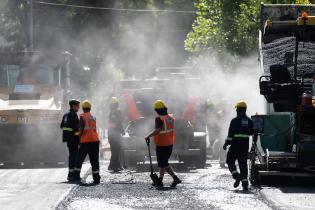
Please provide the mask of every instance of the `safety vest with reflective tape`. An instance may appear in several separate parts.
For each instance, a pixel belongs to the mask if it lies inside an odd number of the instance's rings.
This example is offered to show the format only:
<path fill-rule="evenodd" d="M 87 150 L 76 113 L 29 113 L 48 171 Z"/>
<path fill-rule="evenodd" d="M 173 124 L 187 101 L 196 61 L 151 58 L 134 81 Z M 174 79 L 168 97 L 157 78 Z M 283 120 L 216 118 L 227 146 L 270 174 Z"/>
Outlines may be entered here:
<path fill-rule="evenodd" d="M 174 126 L 175 122 L 175 118 L 170 115 L 167 115 L 163 116 L 159 116 L 163 123 L 162 129 L 158 135 L 154 136 L 154 140 L 156 145 L 159 146 L 169 146 L 174 144 L 175 139 Z"/>
<path fill-rule="evenodd" d="M 81 134 L 80 143 L 98 142 L 99 140 L 99 139 L 96 128 L 96 119 L 88 112 L 80 115 L 81 120 L 82 118 L 83 124 L 82 135 Z"/>

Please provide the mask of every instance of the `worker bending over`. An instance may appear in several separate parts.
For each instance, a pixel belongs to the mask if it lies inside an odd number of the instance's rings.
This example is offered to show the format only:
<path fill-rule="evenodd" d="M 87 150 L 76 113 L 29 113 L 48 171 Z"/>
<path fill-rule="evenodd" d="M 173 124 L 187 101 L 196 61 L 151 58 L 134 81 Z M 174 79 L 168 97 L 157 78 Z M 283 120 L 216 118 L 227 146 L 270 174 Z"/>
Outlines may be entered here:
<path fill-rule="evenodd" d="M 223 147 L 224 150 L 226 150 L 227 146 L 230 145 L 227 155 L 227 161 L 228 167 L 232 175 L 235 180 L 234 187 L 237 188 L 242 181 L 242 186 L 244 191 L 248 191 L 248 172 L 247 161 L 249 146 L 249 139 L 250 135 L 253 135 L 253 123 L 251 119 L 246 116 L 247 104 L 243 101 L 239 101 L 235 106 L 237 114 L 236 118 L 232 119 L 230 125 L 227 139 Z M 238 172 L 235 163 L 237 159 L 239 165 L 240 173 Z"/>
<path fill-rule="evenodd" d="M 163 187 L 163 178 L 166 170 L 173 178 L 173 181 L 170 187 L 174 187 L 178 184 L 182 182 L 175 174 L 173 170 L 169 164 L 168 161 L 172 153 L 173 146 L 175 138 L 174 127 L 175 119 L 167 112 L 167 108 L 162 100 L 157 100 L 154 105 L 154 108 L 158 115 L 155 120 L 155 130 L 151 133 L 145 138 L 147 142 L 150 141 L 150 137 L 154 137 L 154 141 L 156 145 L 156 153 L 158 165 L 160 169 L 159 179 L 157 185 L 154 187 Z"/>
<path fill-rule="evenodd" d="M 83 114 L 80 115 L 80 144 L 77 161 L 76 162 L 75 173 L 75 177 L 76 181 L 81 181 L 80 174 L 81 168 L 84 161 L 87 155 L 89 155 L 90 162 L 92 167 L 92 173 L 94 184 L 100 184 L 99 165 L 99 139 L 98 134 L 96 128 L 96 119 L 90 112 L 92 105 L 88 100 L 82 101 Z"/>
<path fill-rule="evenodd" d="M 69 153 L 68 164 L 69 172 L 67 178 L 68 181 L 74 181 L 74 171 L 76 158 L 78 153 L 79 137 L 79 119 L 77 113 L 79 111 L 80 107 L 80 102 L 77 100 L 73 99 L 69 101 L 70 110 L 68 113 L 64 114 L 60 126 L 63 131 L 63 142 L 66 142 L 67 144 L 68 149 Z"/>

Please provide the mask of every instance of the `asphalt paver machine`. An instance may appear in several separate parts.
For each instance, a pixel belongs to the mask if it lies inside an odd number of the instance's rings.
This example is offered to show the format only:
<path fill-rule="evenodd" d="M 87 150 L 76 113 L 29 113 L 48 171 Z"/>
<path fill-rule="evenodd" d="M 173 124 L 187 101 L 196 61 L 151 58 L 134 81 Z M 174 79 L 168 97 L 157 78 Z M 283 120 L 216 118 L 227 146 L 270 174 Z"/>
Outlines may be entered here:
<path fill-rule="evenodd" d="M 312 97 L 314 93 L 312 87 L 314 82 L 313 78 L 315 71 L 315 6 L 285 5 L 262 5 L 261 10 L 260 43 L 260 56 L 261 66 L 263 73 L 259 80 L 260 92 L 266 99 L 267 111 L 267 115 L 259 115 L 251 116 L 254 122 L 255 132 L 253 143 L 250 154 L 250 180 L 252 184 L 258 184 L 263 176 L 315 177 L 315 109 Z"/>

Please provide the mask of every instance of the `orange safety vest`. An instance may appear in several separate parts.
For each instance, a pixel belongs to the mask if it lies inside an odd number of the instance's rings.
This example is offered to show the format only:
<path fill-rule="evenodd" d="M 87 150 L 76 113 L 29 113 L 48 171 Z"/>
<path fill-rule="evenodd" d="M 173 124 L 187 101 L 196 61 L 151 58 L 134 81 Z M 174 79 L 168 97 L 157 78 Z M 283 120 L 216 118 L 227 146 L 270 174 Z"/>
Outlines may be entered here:
<path fill-rule="evenodd" d="M 159 146 L 169 146 L 174 144 L 175 138 L 174 128 L 175 118 L 170 115 L 167 115 L 163 116 L 159 116 L 163 123 L 163 126 L 161 131 L 158 135 L 154 136 L 154 140 L 156 145 Z"/>
<path fill-rule="evenodd" d="M 98 142 L 99 140 L 98 134 L 96 128 L 96 121 L 95 117 L 94 117 L 88 112 L 89 113 L 84 113 L 80 115 L 80 117 L 83 121 L 83 127 L 82 134 L 80 139 L 80 143 Z"/>

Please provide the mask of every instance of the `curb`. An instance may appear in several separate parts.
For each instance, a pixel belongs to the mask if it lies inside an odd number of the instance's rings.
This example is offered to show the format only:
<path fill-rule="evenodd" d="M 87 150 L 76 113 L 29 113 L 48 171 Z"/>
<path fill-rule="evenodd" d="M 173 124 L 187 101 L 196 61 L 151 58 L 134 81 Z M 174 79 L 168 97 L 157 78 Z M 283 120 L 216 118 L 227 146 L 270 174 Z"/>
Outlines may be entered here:
<path fill-rule="evenodd" d="M 61 210 L 65 209 L 63 205 L 64 201 L 68 200 L 69 198 L 68 196 L 75 190 L 80 186 L 77 184 L 73 184 L 73 186 L 67 190 L 67 191 L 63 193 L 55 204 L 52 208 L 55 209 L 59 209 Z M 84 174 L 82 178 L 84 180 L 88 177 L 89 173 L 88 172 L 90 171 L 91 167 L 89 163 L 84 163 L 81 169 Z"/>
<path fill-rule="evenodd" d="M 288 207 L 280 206 L 275 200 L 270 197 L 272 196 L 270 196 L 264 192 L 263 193 L 261 188 L 258 188 L 258 192 L 257 192 L 259 197 L 260 197 L 263 202 L 271 208 L 275 210 L 288 210 Z"/>

